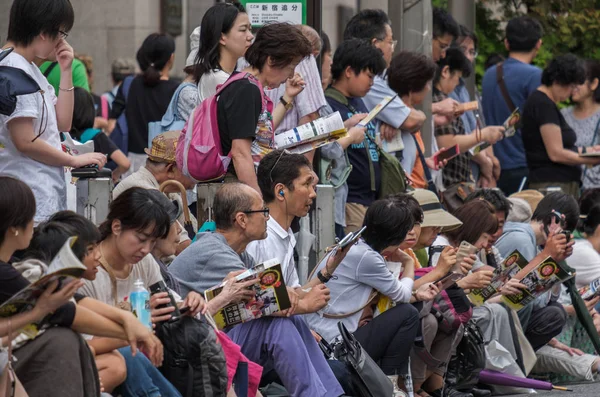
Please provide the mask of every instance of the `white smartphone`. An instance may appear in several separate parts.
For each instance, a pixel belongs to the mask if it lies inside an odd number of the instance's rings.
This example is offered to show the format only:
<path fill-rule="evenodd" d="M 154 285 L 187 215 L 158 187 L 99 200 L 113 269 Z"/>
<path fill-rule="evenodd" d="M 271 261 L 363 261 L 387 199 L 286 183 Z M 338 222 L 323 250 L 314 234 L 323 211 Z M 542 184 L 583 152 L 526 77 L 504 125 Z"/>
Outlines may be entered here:
<path fill-rule="evenodd" d="M 461 266 L 462 261 L 467 257 L 477 252 L 477 248 L 471 244 L 465 241 L 462 241 L 457 252 L 456 257 L 456 263 L 453 267 L 451 271 L 455 273 L 462 273 Z"/>

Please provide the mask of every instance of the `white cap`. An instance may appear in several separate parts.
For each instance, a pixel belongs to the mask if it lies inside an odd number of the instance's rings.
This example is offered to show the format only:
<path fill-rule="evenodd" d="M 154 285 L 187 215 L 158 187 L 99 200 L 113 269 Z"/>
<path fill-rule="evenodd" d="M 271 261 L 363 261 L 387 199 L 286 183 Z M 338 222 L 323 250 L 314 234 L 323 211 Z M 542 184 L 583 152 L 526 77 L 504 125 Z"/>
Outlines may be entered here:
<path fill-rule="evenodd" d="M 194 29 L 194 30 L 190 36 L 190 52 L 186 60 L 185 68 L 186 67 L 195 65 L 195 61 L 198 51 L 199 47 L 200 33 L 200 25 Z"/>

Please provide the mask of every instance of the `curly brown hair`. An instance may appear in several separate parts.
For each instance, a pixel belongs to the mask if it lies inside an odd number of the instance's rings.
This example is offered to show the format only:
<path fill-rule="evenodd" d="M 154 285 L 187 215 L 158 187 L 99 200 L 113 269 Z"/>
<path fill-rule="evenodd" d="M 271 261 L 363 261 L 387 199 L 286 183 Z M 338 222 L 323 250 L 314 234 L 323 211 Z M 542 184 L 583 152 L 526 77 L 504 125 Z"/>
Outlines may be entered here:
<path fill-rule="evenodd" d="M 257 32 L 254 43 L 249 47 L 245 55 L 247 62 L 253 67 L 261 71 L 270 57 L 271 61 L 270 67 L 282 69 L 296 61 L 301 60 L 311 55 L 312 51 L 312 47 L 309 41 L 302 33 L 300 29 L 295 26 L 288 23 L 272 23 L 264 26 Z"/>

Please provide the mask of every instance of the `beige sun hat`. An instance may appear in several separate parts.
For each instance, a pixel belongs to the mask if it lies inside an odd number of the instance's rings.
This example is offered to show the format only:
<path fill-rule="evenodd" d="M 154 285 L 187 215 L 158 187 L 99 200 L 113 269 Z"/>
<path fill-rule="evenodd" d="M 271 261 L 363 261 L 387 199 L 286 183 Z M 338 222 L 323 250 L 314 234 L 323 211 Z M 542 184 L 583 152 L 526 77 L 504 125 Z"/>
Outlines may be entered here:
<path fill-rule="evenodd" d="M 460 220 L 443 209 L 441 204 L 437 196 L 429 190 L 423 189 L 416 189 L 410 193 L 419 202 L 424 214 L 424 220 L 420 227 L 441 227 L 443 232 L 455 229 L 461 226 L 463 224 Z"/>

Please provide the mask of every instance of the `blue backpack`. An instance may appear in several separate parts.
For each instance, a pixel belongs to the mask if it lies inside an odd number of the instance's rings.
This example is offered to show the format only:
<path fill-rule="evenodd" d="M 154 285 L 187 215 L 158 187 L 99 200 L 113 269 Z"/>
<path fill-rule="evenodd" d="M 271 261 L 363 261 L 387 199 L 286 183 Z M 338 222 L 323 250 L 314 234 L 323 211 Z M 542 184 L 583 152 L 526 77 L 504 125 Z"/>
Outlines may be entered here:
<path fill-rule="evenodd" d="M 187 87 L 191 87 L 196 88 L 196 85 L 192 83 L 184 83 L 179 85 L 176 91 L 175 91 L 167 109 L 161 121 L 150 122 L 148 126 L 148 144 L 151 149 L 152 141 L 159 134 L 170 131 L 180 131 L 184 128 L 186 121 L 178 112 L 178 103 L 180 94 L 183 89 Z"/>
<path fill-rule="evenodd" d="M 126 155 L 128 154 L 128 126 L 126 118 L 126 107 L 118 118 L 114 129 L 110 136 L 111 139 L 120 150 Z M 135 76 L 129 76 L 125 78 L 122 84 L 123 95 L 126 103 L 127 104 L 130 87 L 133 80 Z"/>

